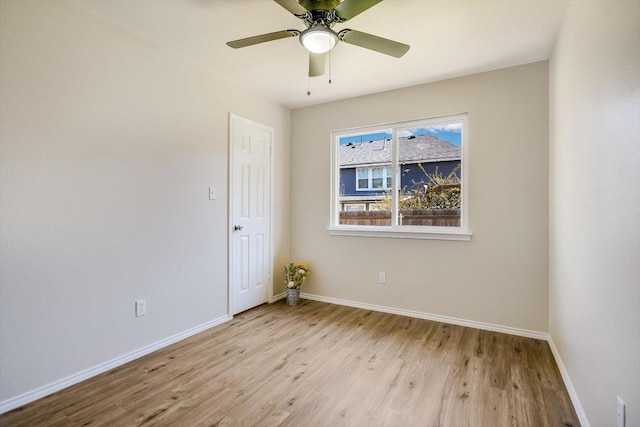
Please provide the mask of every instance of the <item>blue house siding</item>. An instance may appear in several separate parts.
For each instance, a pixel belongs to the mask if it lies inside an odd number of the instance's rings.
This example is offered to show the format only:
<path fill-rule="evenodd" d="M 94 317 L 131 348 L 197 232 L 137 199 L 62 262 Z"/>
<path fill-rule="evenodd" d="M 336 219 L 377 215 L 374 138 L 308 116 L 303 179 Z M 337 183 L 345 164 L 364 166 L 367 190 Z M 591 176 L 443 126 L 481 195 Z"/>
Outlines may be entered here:
<path fill-rule="evenodd" d="M 401 189 L 410 190 L 414 187 L 414 182 L 419 182 L 424 181 L 426 185 L 430 183 L 428 178 L 419 166 L 418 164 L 407 164 L 405 165 L 401 165 Z M 460 163 L 459 159 L 454 161 L 432 162 L 421 164 L 427 174 L 432 175 L 436 173 L 436 167 L 438 173 L 444 177 L 448 176 Z M 461 177 L 460 170 L 456 171 L 456 176 Z"/>
<path fill-rule="evenodd" d="M 358 191 L 356 188 L 356 167 L 340 169 L 340 196 L 365 196 L 369 195 L 373 196 L 385 194 L 383 190 Z M 428 178 L 422 170 L 417 164 L 405 164 L 401 166 L 401 189 L 411 190 L 416 182 L 424 181 L 428 184 Z M 445 177 L 449 175 L 460 163 L 459 159 L 454 161 L 428 162 L 421 164 L 427 174 L 434 174 L 437 166 L 438 173 Z M 455 173 L 460 178 L 460 169 Z"/>
<path fill-rule="evenodd" d="M 357 195 L 358 193 L 367 194 L 365 193 L 377 194 L 374 192 L 356 192 L 356 168 L 345 168 L 340 170 L 340 195 L 346 196 Z"/>

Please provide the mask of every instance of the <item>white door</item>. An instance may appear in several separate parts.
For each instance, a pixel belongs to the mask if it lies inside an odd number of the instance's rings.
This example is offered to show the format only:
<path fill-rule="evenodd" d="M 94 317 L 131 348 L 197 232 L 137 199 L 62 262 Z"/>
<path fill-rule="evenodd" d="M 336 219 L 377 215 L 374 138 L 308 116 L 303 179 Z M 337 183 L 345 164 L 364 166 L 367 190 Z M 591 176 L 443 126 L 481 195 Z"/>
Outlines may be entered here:
<path fill-rule="evenodd" d="M 231 313 L 235 314 L 269 301 L 271 271 L 270 211 L 271 207 L 271 149 L 273 130 L 264 126 L 231 114 L 230 119 L 230 134 L 231 206 L 230 219 L 231 268 L 230 303 Z"/>

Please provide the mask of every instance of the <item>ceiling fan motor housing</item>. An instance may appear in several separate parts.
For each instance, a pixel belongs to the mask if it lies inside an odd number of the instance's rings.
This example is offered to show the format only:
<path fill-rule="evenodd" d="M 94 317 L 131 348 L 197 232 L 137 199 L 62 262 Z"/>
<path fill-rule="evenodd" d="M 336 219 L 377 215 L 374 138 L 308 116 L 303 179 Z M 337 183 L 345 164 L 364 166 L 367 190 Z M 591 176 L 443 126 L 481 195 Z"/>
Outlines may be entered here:
<path fill-rule="evenodd" d="M 316 10 L 324 10 L 328 11 L 332 10 L 341 3 L 341 0 L 299 0 L 300 5 L 304 8 L 311 11 Z"/>

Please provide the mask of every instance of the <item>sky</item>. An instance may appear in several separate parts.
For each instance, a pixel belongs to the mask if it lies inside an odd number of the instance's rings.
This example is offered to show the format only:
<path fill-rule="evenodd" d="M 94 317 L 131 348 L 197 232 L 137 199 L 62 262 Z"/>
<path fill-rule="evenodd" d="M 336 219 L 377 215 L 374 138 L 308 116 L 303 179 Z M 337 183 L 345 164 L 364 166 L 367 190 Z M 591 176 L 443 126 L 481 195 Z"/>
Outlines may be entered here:
<path fill-rule="evenodd" d="M 406 129 L 401 130 L 397 133 L 400 137 L 404 137 L 412 135 L 433 135 L 461 147 L 461 123 L 450 123 L 452 124 L 436 125 L 432 126 Z M 391 138 L 391 131 L 385 132 L 370 133 L 362 135 L 353 135 L 340 138 L 340 145 L 341 145 L 351 142 L 355 142 L 375 140 Z"/>

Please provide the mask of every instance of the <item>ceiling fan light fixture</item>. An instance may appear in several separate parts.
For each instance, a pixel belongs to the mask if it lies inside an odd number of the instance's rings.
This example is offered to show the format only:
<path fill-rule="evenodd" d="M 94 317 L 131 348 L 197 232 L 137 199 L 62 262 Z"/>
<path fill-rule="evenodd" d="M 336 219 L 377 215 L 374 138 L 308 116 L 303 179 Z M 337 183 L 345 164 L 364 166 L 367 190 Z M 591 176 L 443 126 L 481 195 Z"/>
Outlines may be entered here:
<path fill-rule="evenodd" d="M 314 25 L 301 33 L 300 38 L 301 44 L 310 52 L 319 54 L 328 52 L 338 43 L 338 37 L 332 30 L 321 25 Z"/>

